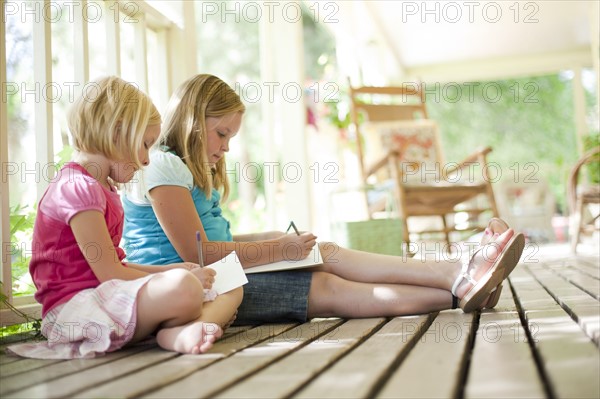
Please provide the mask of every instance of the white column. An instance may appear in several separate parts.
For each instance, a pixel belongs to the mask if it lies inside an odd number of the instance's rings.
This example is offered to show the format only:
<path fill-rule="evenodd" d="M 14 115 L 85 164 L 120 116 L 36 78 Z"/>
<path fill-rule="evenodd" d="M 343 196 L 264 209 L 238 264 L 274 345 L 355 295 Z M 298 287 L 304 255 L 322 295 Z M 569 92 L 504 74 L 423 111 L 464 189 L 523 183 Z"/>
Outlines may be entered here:
<path fill-rule="evenodd" d="M 274 43 L 272 27 L 263 20 L 259 27 L 259 43 L 260 65 L 261 77 L 263 81 L 273 81 L 275 77 L 273 55 Z M 274 104 L 263 99 L 262 106 L 263 127 L 265 132 L 264 139 L 265 160 L 272 161 L 278 150 L 275 144 L 275 116 L 276 112 Z M 277 184 L 265 184 L 265 197 L 267 206 L 266 219 L 266 226 L 267 230 L 282 230 L 277 225 L 277 216 L 275 211 L 276 205 Z"/>
<path fill-rule="evenodd" d="M 600 2 L 594 1 L 596 2 L 592 2 L 590 16 L 591 49 L 593 65 L 594 70 L 596 77 L 596 104 L 600 105 L 600 20 L 597 15 L 600 15 Z"/>
<path fill-rule="evenodd" d="M 74 27 L 73 31 L 74 37 L 74 65 L 75 69 L 74 73 L 75 81 L 79 83 L 77 97 L 81 94 L 80 92 L 83 87 L 83 85 L 89 81 L 89 54 L 88 31 L 87 19 L 84 16 L 84 10 L 87 10 L 87 0 L 81 0 L 80 3 L 76 5 L 76 10 L 80 9 L 74 13 Z"/>
<path fill-rule="evenodd" d="M 170 69 L 170 65 L 168 59 L 168 29 L 161 29 L 157 31 L 158 56 L 157 65 L 157 74 L 160 78 L 157 82 L 152 82 L 159 87 L 159 97 L 157 105 L 161 111 L 166 109 L 166 105 L 169 99 L 173 89 L 168 78 L 171 74 Z"/>
<path fill-rule="evenodd" d="M 33 24 L 34 77 L 35 85 L 39 84 L 40 90 L 51 87 L 52 77 L 51 34 L 51 28 L 49 18 L 40 18 L 40 21 Z M 40 170 L 50 170 L 54 168 L 45 168 L 45 166 L 53 162 L 54 153 L 53 144 L 53 125 L 52 102 L 45 100 L 43 95 L 35 104 L 34 108 L 35 120 L 36 162 L 38 163 Z M 37 185 L 37 199 L 40 199 L 48 185 L 48 179 L 44 178 L 39 178 Z M 48 8 L 50 5 L 50 0 L 44 0 L 43 7 Z M 52 93 L 43 93 L 46 98 L 52 98 Z"/>
<path fill-rule="evenodd" d="M 581 66 L 574 67 L 573 86 L 574 115 L 577 139 L 577 146 L 579 154 L 583 154 L 583 136 L 588 135 L 588 129 L 586 121 L 586 106 L 585 93 L 582 81 L 582 70 Z"/>
<path fill-rule="evenodd" d="M 275 223 L 272 228 L 285 229 L 291 218 L 302 231 L 312 229 L 311 174 L 307 150 L 305 133 L 306 113 L 302 89 L 304 85 L 304 71 L 302 26 L 300 6 L 297 2 L 282 2 L 273 14 L 263 13 L 260 23 L 261 71 L 263 82 L 263 107 L 268 133 L 265 141 L 268 160 L 280 160 L 282 163 L 284 195 L 282 207 L 286 211 L 279 214 L 281 220 L 272 212 L 277 212 L 273 188 L 266 189 L 271 221 Z M 268 85 L 275 86 L 273 102 L 268 99 Z"/>
<path fill-rule="evenodd" d="M 121 15 L 119 11 L 119 6 L 117 2 L 112 0 L 106 0 L 104 10 L 105 12 L 103 18 L 105 23 L 106 35 L 107 61 L 107 71 L 109 75 L 121 76 L 121 60 L 120 37 L 120 25 Z"/>
<path fill-rule="evenodd" d="M 11 251 L 10 222 L 9 195 L 9 183 L 7 173 L 7 169 L 9 164 L 8 153 L 7 106 L 7 98 L 3 97 L 0 102 L 0 163 L 1 167 L 0 192 L 0 241 L 2 245 L 1 249 L 0 278 L 2 282 L 2 294 L 6 295 L 10 302 L 12 295 L 11 257 L 7 254 Z M 6 45 L 6 23 L 0 24 L 0 82 L 7 82 Z M 5 0 L 0 0 L 0 8 L 3 20 L 5 20 Z"/>
<path fill-rule="evenodd" d="M 195 6 L 196 2 L 192 1 L 183 1 L 182 5 L 183 9 L 183 17 L 184 21 L 183 34 L 183 38 L 184 43 L 183 50 L 181 54 L 185 67 L 185 76 L 183 80 L 187 79 L 193 75 L 198 73 L 197 58 L 196 22 L 195 15 Z"/>
<path fill-rule="evenodd" d="M 144 13 L 140 12 L 135 15 L 136 22 L 134 26 L 135 37 L 134 46 L 134 54 L 136 77 L 136 83 L 139 84 L 139 89 L 147 93 L 148 91 L 147 53 L 146 26 L 146 17 Z"/>

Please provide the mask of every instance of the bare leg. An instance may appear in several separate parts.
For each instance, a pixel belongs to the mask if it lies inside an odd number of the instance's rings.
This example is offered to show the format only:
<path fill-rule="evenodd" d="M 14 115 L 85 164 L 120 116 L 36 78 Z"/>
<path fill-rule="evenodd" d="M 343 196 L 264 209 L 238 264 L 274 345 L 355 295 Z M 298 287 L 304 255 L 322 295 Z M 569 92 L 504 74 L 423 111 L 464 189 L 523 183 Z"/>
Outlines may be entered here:
<path fill-rule="evenodd" d="M 397 256 L 390 256 L 352 250 L 340 247 L 332 243 L 321 243 L 319 247 L 324 261 L 323 265 L 316 269 L 336 275 L 350 281 L 369 283 L 401 284 L 450 290 L 461 268 L 462 264 L 458 259 L 454 260 L 442 259 L 425 261 Z M 508 242 L 513 233 L 512 230 L 496 238 L 488 251 L 484 251 L 477 256 L 485 258 L 479 262 L 481 270 L 487 270 L 493 263 L 498 254 Z M 495 247 L 499 251 L 492 251 Z"/>
<path fill-rule="evenodd" d="M 406 285 L 390 284 L 375 284 L 349 281 L 333 274 L 321 272 L 314 272 L 309 295 L 308 317 L 342 317 L 353 318 L 395 316 L 419 314 L 451 308 L 452 298 L 450 292 L 442 289 Z"/>
<path fill-rule="evenodd" d="M 334 274 L 350 281 L 369 283 L 386 283 L 412 285 L 444 289 L 448 291 L 461 267 L 461 262 L 453 262 L 446 260 L 435 260 L 423 261 L 400 256 L 393 256 L 370 253 L 343 248 L 331 243 L 320 243 L 319 246 L 324 262 L 319 270 Z"/>
<path fill-rule="evenodd" d="M 209 349 L 222 332 L 217 324 L 203 322 L 198 319 L 202 313 L 203 289 L 198 279 L 189 272 L 182 269 L 175 269 L 154 275 L 138 293 L 136 329 L 132 341 L 137 341 L 149 335 L 157 329 L 162 328 L 157 335 L 157 340 L 160 346 L 168 350 L 173 350 L 184 353 L 200 353 Z"/>
<path fill-rule="evenodd" d="M 243 289 L 241 287 L 218 296 L 213 302 L 204 302 L 202 314 L 198 319 L 202 321 L 209 321 L 217 324 L 224 329 L 227 324 L 231 321 L 243 299 Z"/>
<path fill-rule="evenodd" d="M 309 317 L 325 317 L 329 316 L 352 317 L 366 317 L 403 315 L 423 313 L 451 308 L 452 300 L 450 289 L 458 273 L 458 268 L 453 270 L 449 265 L 442 266 L 440 271 L 434 269 L 430 266 L 417 266 L 409 263 L 402 267 L 389 261 L 397 258 L 370 254 L 356 251 L 344 250 L 341 256 L 348 256 L 349 268 L 337 264 L 333 267 L 327 264 L 322 269 L 335 271 L 333 273 L 315 271 L 309 294 Z M 474 266 L 469 269 L 469 274 L 476 280 L 486 273 L 514 234 L 513 230 L 508 230 L 476 255 L 473 261 Z M 473 285 L 464 280 L 457 289 L 457 297 L 462 298 Z M 376 283 L 378 278 L 388 278 L 386 282 Z M 365 279 L 351 281 L 347 276 Z M 361 266 L 360 261 L 366 262 Z"/>

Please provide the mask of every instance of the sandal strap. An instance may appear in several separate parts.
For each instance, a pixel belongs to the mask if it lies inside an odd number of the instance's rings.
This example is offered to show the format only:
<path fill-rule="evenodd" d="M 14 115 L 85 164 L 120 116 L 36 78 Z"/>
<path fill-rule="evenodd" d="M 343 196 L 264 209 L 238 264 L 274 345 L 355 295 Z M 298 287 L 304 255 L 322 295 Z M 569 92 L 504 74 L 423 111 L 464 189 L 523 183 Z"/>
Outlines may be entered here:
<path fill-rule="evenodd" d="M 451 309 L 457 309 L 458 307 L 459 302 L 459 298 L 457 296 L 453 295 L 452 296 L 452 305 Z"/>
<path fill-rule="evenodd" d="M 477 253 L 481 251 L 484 246 L 480 246 L 472 255 L 467 261 L 463 261 L 463 265 L 462 266 L 461 271 L 458 275 L 451 289 L 452 296 L 456 296 L 456 291 L 463 280 L 465 280 L 473 285 L 477 285 L 477 281 L 467 273 L 468 270 L 471 265 L 473 260 Z"/>

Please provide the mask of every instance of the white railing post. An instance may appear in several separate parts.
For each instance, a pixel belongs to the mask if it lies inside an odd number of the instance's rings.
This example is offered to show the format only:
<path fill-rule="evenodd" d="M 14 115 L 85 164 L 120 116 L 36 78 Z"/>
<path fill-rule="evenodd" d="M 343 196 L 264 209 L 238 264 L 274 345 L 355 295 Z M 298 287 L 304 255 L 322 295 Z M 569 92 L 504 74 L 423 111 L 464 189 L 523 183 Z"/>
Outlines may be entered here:
<path fill-rule="evenodd" d="M 7 120 L 8 116 L 7 105 L 7 94 L 4 90 L 3 97 L 0 102 L 0 165 L 1 169 L 0 190 L 0 240 L 2 244 L 1 251 L 2 260 L 0 266 L 0 276 L 2 283 L 2 294 L 6 295 L 10 302 L 12 295 L 11 254 L 10 216 L 8 168 L 9 164 L 8 155 L 8 135 Z M 0 24 L 0 82 L 7 82 L 6 45 L 6 23 Z M 5 0 L 0 1 L 3 22 L 6 20 L 5 11 Z"/>
<path fill-rule="evenodd" d="M 36 170 L 52 170 L 55 168 L 45 167 L 53 162 L 54 155 L 53 142 L 53 117 L 52 102 L 47 100 L 53 96 L 48 90 L 52 90 L 52 68 L 51 23 L 48 18 L 40 18 L 39 22 L 33 23 L 34 77 L 34 83 L 41 91 L 41 95 L 34 107 L 35 117 L 36 165 Z M 37 200 L 39 200 L 45 191 L 52 176 L 44 176 L 41 178 L 37 179 Z M 49 8 L 50 0 L 43 0 L 43 8 Z"/>

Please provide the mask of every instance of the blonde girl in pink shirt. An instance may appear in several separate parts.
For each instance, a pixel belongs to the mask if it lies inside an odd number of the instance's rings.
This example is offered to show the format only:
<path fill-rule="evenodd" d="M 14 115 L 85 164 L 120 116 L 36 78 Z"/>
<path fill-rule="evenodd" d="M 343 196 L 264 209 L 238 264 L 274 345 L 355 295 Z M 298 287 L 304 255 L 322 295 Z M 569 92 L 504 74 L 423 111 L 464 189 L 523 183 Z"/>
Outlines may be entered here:
<path fill-rule="evenodd" d="M 119 246 L 123 228 L 123 209 L 115 185 L 130 182 L 136 171 L 149 164 L 149 150 L 160 136 L 160 116 L 149 97 L 132 85 L 117 77 L 107 77 L 87 85 L 84 95 L 73 104 L 69 117 L 69 126 L 76 152 L 73 161 L 66 164 L 51 183 L 39 203 L 33 235 L 33 255 L 29 270 L 37 289 L 35 299 L 42 304 L 42 334 L 49 340 L 35 344 L 24 344 L 11 347 L 11 351 L 22 356 L 46 358 L 70 358 L 91 357 L 116 350 L 129 343 L 137 342 L 156 332 L 157 343 L 164 349 L 184 353 L 199 353 L 207 351 L 221 335 L 223 326 L 234 317 L 243 295 L 241 288 L 216 298 L 210 290 L 216 272 L 189 262 L 150 267 L 124 262 L 125 253 Z"/>

